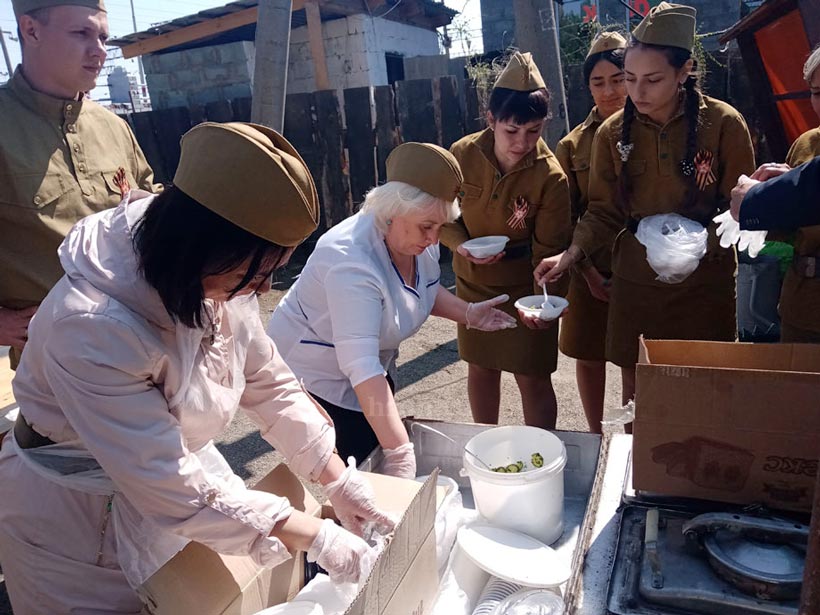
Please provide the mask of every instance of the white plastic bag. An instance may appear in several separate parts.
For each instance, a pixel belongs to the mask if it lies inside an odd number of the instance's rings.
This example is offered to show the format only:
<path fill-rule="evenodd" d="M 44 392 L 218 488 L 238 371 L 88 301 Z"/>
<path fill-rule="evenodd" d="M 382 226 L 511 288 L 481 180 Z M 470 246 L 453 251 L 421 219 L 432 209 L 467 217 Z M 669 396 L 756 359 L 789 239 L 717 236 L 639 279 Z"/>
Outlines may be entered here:
<path fill-rule="evenodd" d="M 733 219 L 729 210 L 713 218 L 713 222 L 718 224 L 716 232 L 720 240 L 720 244 L 724 249 L 736 244 L 739 251 L 746 250 L 750 258 L 755 258 L 765 245 L 767 231 L 752 231 L 740 230 L 739 223 Z"/>
<path fill-rule="evenodd" d="M 706 254 L 708 232 L 701 224 L 678 214 L 657 214 L 640 220 L 635 236 L 646 249 L 648 263 L 657 274 L 657 280 L 670 284 L 680 283 L 695 271 L 701 259 Z"/>

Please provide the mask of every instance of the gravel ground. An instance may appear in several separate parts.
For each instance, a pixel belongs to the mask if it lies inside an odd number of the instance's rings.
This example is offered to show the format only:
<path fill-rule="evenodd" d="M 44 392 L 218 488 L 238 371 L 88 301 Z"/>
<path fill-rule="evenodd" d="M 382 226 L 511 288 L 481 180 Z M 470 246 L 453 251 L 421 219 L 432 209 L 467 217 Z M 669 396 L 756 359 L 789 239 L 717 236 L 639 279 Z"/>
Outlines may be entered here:
<path fill-rule="evenodd" d="M 458 358 L 455 326 L 452 322 L 432 316 L 413 337 L 402 344 L 398 364 L 397 392 L 396 397 L 402 415 L 468 423 L 471 419 L 466 389 L 467 365 Z M 259 435 L 253 424 L 239 413 L 234 421 L 218 441 L 218 446 L 238 474 L 250 484 L 255 483 L 282 460 Z M 559 409 L 558 429 L 586 431 L 587 426 L 576 388 L 573 360 L 559 356 L 558 371 L 552 376 Z M 524 424 L 520 398 L 514 379 L 507 373 L 502 378 L 502 393 L 500 417 L 500 424 Z M 290 267 L 280 275 L 274 290 L 263 298 L 261 304 L 262 318 L 265 323 L 299 270 L 299 253 Z M 620 401 L 620 375 L 618 369 L 608 365 L 606 409 L 616 408 Z M 0 574 L 0 615 L 8 615 L 12 613 L 7 601 L 4 583 Z M 454 291 L 454 277 L 449 264 L 442 264 L 442 283 Z"/>

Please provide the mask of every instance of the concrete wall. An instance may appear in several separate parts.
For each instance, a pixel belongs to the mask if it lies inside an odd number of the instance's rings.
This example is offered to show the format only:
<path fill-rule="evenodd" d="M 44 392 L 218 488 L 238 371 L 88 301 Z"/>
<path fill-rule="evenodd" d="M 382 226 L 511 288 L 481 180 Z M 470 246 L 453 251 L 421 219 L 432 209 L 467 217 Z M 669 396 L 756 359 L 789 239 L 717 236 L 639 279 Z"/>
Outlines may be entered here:
<path fill-rule="evenodd" d="M 255 48 L 253 42 L 244 41 L 169 53 L 144 56 L 144 70 L 153 105 L 157 109 L 206 103 L 226 99 L 251 96 L 253 79 Z M 385 53 L 396 53 L 407 57 L 436 54 L 439 50 L 437 32 L 386 20 L 357 15 L 322 23 L 322 28 L 331 89 L 342 89 L 363 86 L 388 84 Z M 288 75 L 288 94 L 315 91 L 313 62 L 309 46 L 307 26 L 292 30 Z"/>
<path fill-rule="evenodd" d="M 505 49 L 514 43 L 515 35 L 515 25 L 514 4 L 513 0 L 480 0 L 483 42 L 483 48 L 485 52 Z"/>

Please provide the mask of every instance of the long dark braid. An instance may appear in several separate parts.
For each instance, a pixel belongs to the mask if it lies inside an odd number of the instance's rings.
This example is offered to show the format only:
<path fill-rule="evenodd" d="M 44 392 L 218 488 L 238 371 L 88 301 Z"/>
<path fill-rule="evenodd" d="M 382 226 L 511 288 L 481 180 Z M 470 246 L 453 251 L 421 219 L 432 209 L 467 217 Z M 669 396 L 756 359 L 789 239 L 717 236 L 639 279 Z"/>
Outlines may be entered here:
<path fill-rule="evenodd" d="M 631 134 L 631 129 L 636 110 L 634 104 L 631 99 L 627 97 L 626 103 L 623 111 L 623 115 L 620 140 L 617 148 L 622 161 L 622 165 L 618 184 L 619 206 L 626 220 L 628 220 L 631 214 L 631 182 L 629 174 L 626 170 L 626 161 L 624 158 L 628 159 L 632 147 Z"/>
<path fill-rule="evenodd" d="M 694 160 L 698 152 L 697 141 L 698 128 L 700 123 L 699 113 L 700 93 L 697 76 L 689 75 L 684 83 L 685 96 L 684 111 L 687 122 L 687 134 L 685 159 L 681 161 L 681 172 L 688 181 L 687 191 L 682 210 L 687 214 L 694 214 L 698 193 Z"/>

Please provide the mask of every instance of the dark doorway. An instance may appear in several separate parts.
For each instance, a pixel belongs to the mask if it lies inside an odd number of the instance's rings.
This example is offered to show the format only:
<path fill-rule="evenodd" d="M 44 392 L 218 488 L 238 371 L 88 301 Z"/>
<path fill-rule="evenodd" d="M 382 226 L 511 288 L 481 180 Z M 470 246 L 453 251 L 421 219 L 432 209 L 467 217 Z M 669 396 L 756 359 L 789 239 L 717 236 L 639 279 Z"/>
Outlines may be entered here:
<path fill-rule="evenodd" d="M 388 84 L 392 85 L 397 81 L 404 80 L 405 71 L 404 70 L 404 58 L 402 55 L 393 53 L 385 53 Z"/>

